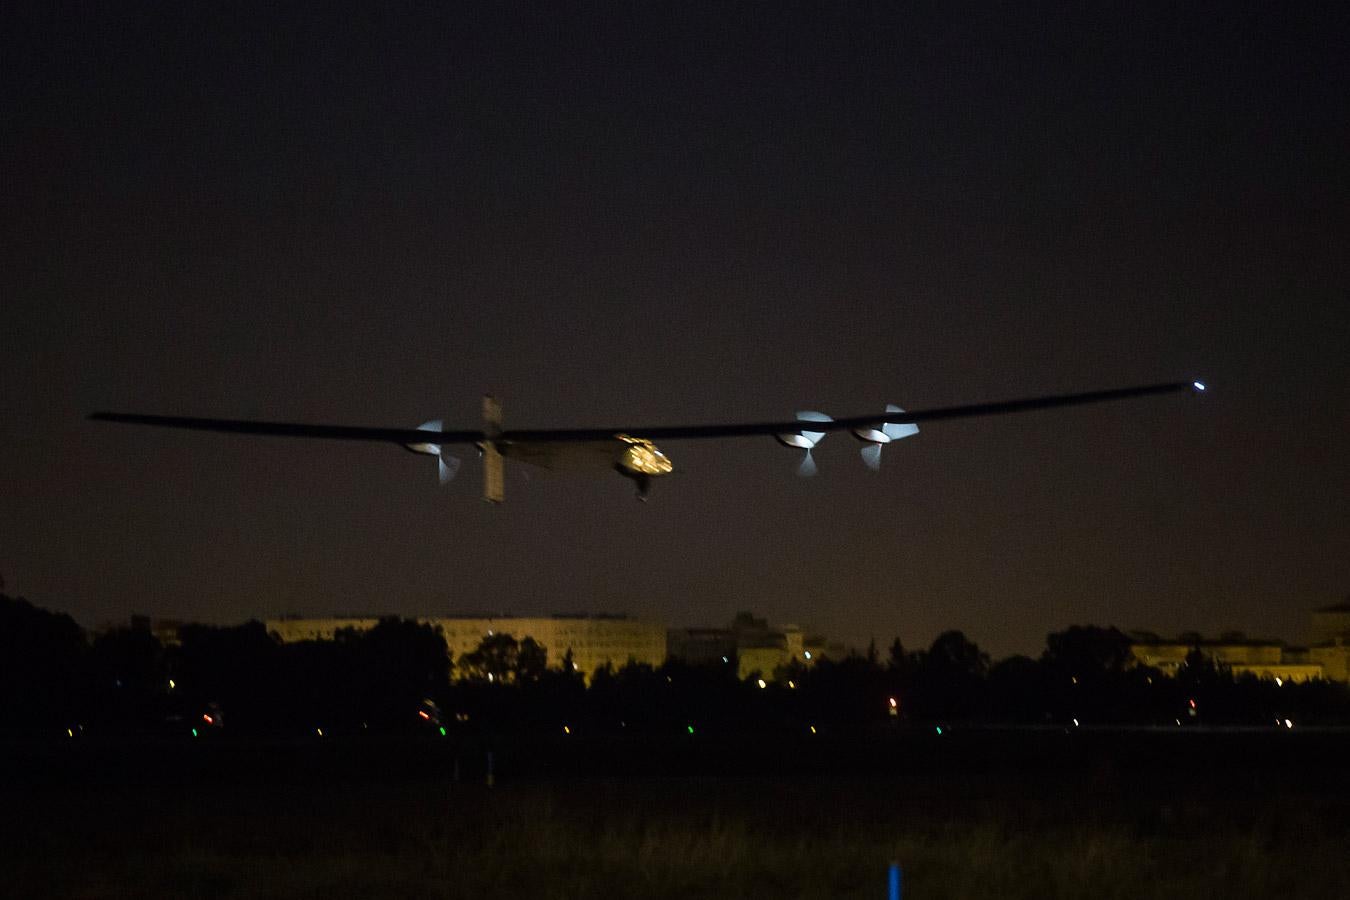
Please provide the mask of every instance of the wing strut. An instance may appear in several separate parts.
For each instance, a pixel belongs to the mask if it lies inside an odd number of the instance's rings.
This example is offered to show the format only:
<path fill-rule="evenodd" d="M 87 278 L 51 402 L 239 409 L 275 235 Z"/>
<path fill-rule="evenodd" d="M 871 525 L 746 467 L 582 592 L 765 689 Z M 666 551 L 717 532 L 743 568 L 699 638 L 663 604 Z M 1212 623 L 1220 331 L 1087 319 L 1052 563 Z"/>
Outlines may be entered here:
<path fill-rule="evenodd" d="M 482 455 L 484 482 L 484 500 L 490 503 L 501 503 L 504 499 L 504 469 L 503 458 L 496 444 L 502 433 L 502 413 L 500 403 L 491 395 L 484 395 L 482 401 L 485 440 L 480 444 Z"/>

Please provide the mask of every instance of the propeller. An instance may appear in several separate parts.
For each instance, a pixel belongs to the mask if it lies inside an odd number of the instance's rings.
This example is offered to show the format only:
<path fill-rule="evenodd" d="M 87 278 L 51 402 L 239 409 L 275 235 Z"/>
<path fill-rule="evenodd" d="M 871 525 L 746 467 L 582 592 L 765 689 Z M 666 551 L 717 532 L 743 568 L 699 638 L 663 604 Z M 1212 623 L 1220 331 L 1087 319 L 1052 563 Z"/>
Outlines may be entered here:
<path fill-rule="evenodd" d="M 439 483 L 443 486 L 449 483 L 456 475 L 462 462 L 458 457 L 442 453 L 441 444 L 427 442 L 405 444 L 406 449 L 418 454 L 431 455 L 437 457 Z M 432 420 L 419 425 L 416 430 L 439 434 L 444 430 L 442 420 Z"/>
<path fill-rule="evenodd" d="M 880 469 L 881 450 L 885 444 L 917 434 L 919 430 L 917 425 L 910 423 L 892 423 L 884 422 L 867 428 L 855 429 L 854 434 L 867 444 L 861 450 L 861 457 L 869 469 L 876 471 Z M 898 405 L 888 404 L 886 408 L 886 414 L 905 412 Z"/>
<path fill-rule="evenodd" d="M 804 454 L 796 470 L 800 477 L 810 477 L 815 475 L 818 469 L 810 451 L 826 436 L 827 432 L 821 431 L 802 430 L 798 432 L 775 435 L 783 445 L 804 450 Z M 833 421 L 829 416 L 819 412 L 809 411 L 800 411 L 795 414 L 798 421 L 824 423 Z"/>

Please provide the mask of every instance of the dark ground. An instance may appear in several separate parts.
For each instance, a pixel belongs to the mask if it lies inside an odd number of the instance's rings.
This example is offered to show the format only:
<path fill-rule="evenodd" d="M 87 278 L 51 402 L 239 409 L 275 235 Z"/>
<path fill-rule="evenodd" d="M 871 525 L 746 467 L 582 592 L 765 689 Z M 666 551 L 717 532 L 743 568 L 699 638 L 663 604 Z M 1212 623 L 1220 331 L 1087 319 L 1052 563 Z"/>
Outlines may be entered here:
<path fill-rule="evenodd" d="M 886 865 L 894 858 L 905 868 L 906 897 L 1343 897 L 1350 886 L 1350 734 L 1338 732 L 994 732 L 954 729 L 867 737 L 757 740 L 691 736 L 623 742 L 562 735 L 553 740 L 494 740 L 494 788 L 485 786 L 486 741 L 477 740 L 316 739 L 305 742 L 188 741 L 11 743 L 0 749 L 5 765 L 3 867 L 11 896 L 616 897 L 883 897 Z"/>

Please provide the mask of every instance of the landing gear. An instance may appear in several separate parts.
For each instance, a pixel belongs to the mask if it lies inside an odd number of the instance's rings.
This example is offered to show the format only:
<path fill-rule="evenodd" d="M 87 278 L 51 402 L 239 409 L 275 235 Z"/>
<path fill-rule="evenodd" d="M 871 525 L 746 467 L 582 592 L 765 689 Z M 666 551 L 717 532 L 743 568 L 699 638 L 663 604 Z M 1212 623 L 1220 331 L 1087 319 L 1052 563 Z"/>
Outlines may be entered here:
<path fill-rule="evenodd" d="M 652 479 L 648 474 L 633 471 L 621 465 L 616 465 L 615 470 L 624 477 L 632 481 L 636 487 L 636 498 L 641 502 L 647 502 Z"/>

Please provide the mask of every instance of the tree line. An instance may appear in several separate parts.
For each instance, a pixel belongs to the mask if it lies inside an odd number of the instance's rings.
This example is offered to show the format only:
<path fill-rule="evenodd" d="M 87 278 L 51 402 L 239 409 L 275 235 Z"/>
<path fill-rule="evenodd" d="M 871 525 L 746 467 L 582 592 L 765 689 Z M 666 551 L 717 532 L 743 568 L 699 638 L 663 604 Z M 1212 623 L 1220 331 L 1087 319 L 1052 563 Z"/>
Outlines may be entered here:
<path fill-rule="evenodd" d="M 1050 634 L 1040 657 L 1014 656 L 995 663 L 959 631 L 945 632 L 925 648 L 909 652 L 897 638 L 886 650 L 791 665 L 740 679 L 736 660 L 702 667 L 671 659 L 659 667 L 641 664 L 603 667 L 584 679 L 563 647 L 559 666 L 550 666 L 551 648 L 503 633 L 486 637 L 475 650 L 451 660 L 442 635 L 431 625 L 390 617 L 366 631 L 342 630 L 330 641 L 278 642 L 256 621 L 233 627 L 184 625 L 176 645 L 165 646 L 146 629 L 119 628 L 89 636 L 69 617 L 0 593 L 0 734 L 80 736 L 154 734 L 201 737 L 372 734 L 425 734 L 431 737 L 490 732 L 536 732 L 608 734 L 846 731 L 971 723 L 1045 727 L 1241 725 L 1350 724 L 1350 692 L 1344 684 L 1321 681 L 1282 685 L 1250 676 L 1237 677 L 1195 649 L 1174 678 L 1135 663 L 1127 636 L 1115 629 L 1081 625 Z"/>

